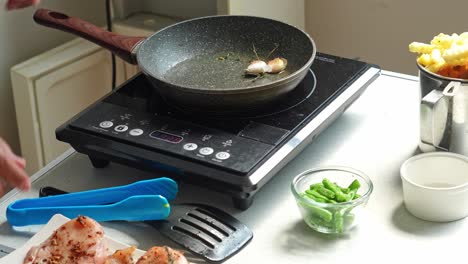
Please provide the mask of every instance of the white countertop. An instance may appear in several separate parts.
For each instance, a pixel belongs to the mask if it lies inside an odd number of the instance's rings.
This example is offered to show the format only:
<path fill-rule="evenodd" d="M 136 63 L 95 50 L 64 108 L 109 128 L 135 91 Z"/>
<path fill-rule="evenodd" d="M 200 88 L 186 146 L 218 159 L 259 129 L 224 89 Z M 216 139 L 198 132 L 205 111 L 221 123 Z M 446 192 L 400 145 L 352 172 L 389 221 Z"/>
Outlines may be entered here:
<path fill-rule="evenodd" d="M 419 261 L 431 263 L 455 259 L 462 260 L 466 255 L 464 251 L 468 244 L 468 223 L 466 219 L 449 223 L 433 223 L 419 220 L 408 213 L 403 204 L 399 169 L 404 160 L 418 152 L 419 132 L 419 87 L 416 77 L 383 71 L 381 76 L 374 81 L 363 95 L 335 122 L 318 136 L 305 150 L 286 166 L 255 195 L 252 207 L 244 211 L 234 210 L 228 197 L 192 186 L 180 186 L 180 194 L 176 201 L 188 201 L 205 202 L 219 207 L 231 213 L 249 226 L 254 231 L 254 238 L 244 249 L 224 263 L 253 263 L 259 261 L 267 263 L 381 263 Z M 367 173 L 374 183 L 374 190 L 367 207 L 368 214 L 363 222 L 349 233 L 341 236 L 333 236 L 316 233 L 303 223 L 290 190 L 291 179 L 302 171 L 326 165 L 349 166 Z M 0 200 L 0 243 L 15 248 L 21 246 L 32 234 L 13 231 L 4 216 L 5 208 L 11 201 L 26 197 L 37 197 L 37 188 L 48 185 L 73 191 L 123 184 L 142 178 L 150 178 L 151 174 L 114 164 L 104 169 L 93 169 L 86 156 L 70 151 L 34 176 L 33 190 L 27 193 L 11 192 Z M 146 249 L 152 245 L 171 242 L 163 240 L 157 231 L 137 223 L 110 223 L 104 223 L 108 235 L 125 243 L 137 245 L 140 249 Z"/>

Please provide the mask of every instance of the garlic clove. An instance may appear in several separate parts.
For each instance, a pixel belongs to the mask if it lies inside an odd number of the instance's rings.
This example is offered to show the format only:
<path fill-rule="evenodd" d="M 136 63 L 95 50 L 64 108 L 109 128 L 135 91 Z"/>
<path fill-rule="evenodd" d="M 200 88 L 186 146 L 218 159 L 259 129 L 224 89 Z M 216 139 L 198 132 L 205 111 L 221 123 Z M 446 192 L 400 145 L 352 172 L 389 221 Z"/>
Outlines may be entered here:
<path fill-rule="evenodd" d="M 259 75 L 271 71 L 271 67 L 265 62 L 260 60 L 254 60 L 256 61 L 252 61 L 245 71 L 246 74 L 251 75 Z"/>
<path fill-rule="evenodd" d="M 284 58 L 279 57 L 272 60 L 268 61 L 268 64 L 267 64 L 271 70 L 270 69 L 269 73 L 279 73 L 286 69 L 287 64 L 287 60 Z"/>

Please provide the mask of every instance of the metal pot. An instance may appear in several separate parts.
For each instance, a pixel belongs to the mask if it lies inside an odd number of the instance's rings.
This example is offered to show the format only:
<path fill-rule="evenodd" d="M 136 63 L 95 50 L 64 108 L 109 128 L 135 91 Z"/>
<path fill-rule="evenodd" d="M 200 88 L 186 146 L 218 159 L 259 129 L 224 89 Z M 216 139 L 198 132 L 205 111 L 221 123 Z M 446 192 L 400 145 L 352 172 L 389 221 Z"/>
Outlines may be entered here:
<path fill-rule="evenodd" d="M 420 115 L 420 135 L 421 137 L 420 148 L 423 152 L 440 151 L 449 151 L 458 153 L 468 155 L 468 134 L 464 131 L 468 131 L 468 80 L 446 77 L 429 71 L 418 63 L 421 94 Z"/>

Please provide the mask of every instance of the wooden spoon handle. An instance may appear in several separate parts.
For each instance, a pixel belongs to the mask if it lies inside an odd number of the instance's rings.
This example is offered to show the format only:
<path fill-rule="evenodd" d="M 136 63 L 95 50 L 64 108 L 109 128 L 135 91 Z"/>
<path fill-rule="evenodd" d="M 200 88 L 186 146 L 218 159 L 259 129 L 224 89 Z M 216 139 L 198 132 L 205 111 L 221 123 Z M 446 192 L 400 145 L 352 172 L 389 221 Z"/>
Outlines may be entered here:
<path fill-rule="evenodd" d="M 35 22 L 41 25 L 70 33 L 88 40 L 110 51 L 127 62 L 133 64 L 137 64 L 134 52 L 135 47 L 146 38 L 144 37 L 140 37 L 126 36 L 107 31 L 93 24 L 78 18 L 68 16 L 68 15 L 50 10 L 44 9 L 38 9 L 34 15 Z"/>

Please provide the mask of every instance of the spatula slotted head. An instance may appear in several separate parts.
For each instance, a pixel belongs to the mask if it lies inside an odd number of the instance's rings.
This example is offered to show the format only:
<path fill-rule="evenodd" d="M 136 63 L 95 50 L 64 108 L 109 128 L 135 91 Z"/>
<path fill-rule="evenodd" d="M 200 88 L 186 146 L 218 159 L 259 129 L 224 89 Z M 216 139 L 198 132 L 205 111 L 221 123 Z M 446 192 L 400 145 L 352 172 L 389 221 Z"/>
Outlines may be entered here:
<path fill-rule="evenodd" d="M 197 204 L 182 204 L 178 205 L 173 205 L 171 209 L 171 213 L 167 219 L 163 221 L 148 221 L 148 223 L 158 229 L 165 236 L 196 254 L 214 262 L 223 261 L 236 253 L 252 239 L 253 235 L 252 231 L 244 224 L 232 216 L 216 208 L 210 206 Z"/>

